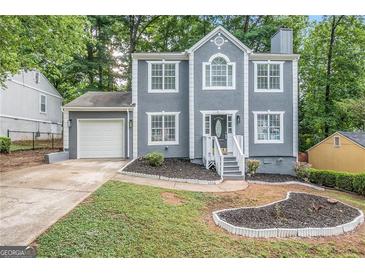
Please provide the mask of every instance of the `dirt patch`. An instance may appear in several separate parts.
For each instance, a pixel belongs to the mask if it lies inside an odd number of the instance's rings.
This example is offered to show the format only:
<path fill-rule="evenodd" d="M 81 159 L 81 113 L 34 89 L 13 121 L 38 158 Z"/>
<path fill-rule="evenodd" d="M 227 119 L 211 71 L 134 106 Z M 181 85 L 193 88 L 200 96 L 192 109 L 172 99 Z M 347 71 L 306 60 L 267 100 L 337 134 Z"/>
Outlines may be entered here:
<path fill-rule="evenodd" d="M 293 181 L 300 181 L 297 177 L 289 175 L 273 174 L 267 174 L 259 173 L 254 175 L 250 177 L 247 177 L 248 180 L 253 181 L 260 181 L 264 182 L 277 183 Z"/>
<path fill-rule="evenodd" d="M 8 154 L 0 154 L 0 172 L 5 172 L 17 169 L 45 164 L 44 155 L 53 152 L 59 151 L 58 149 L 48 150 L 50 149 L 45 150 L 41 149 L 42 150 L 34 150 L 22 151 L 12 152 Z"/>
<path fill-rule="evenodd" d="M 179 197 L 174 193 L 168 192 L 163 192 L 162 194 L 161 192 L 161 197 L 162 197 L 164 202 L 169 205 L 182 205 L 184 202 L 184 200 Z"/>
<path fill-rule="evenodd" d="M 241 227 L 247 227 L 255 229 L 270 228 L 294 228 L 317 227 L 333 227 L 347 223 L 353 220 L 360 215 L 357 210 L 340 202 L 329 202 L 327 198 L 310 194 L 298 193 L 291 193 L 289 199 L 266 206 L 258 208 L 244 208 L 224 211 L 217 214 L 220 218 L 229 223 Z"/>
<path fill-rule="evenodd" d="M 219 180 L 220 176 L 216 172 L 209 170 L 207 170 L 204 166 L 192 163 L 188 160 L 182 159 L 165 159 L 163 165 L 158 167 L 151 167 L 145 159 L 137 159 L 124 170 L 130 172 L 163 176 L 171 178 L 194 179 L 205 180 Z"/>

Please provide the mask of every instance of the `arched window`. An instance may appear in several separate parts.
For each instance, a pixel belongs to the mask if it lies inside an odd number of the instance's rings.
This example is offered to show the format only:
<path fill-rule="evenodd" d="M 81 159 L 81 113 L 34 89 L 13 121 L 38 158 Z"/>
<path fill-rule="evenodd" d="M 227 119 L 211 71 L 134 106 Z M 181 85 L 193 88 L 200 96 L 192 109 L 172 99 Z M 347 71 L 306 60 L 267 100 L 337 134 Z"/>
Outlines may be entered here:
<path fill-rule="evenodd" d="M 235 64 L 230 61 L 227 56 L 221 54 L 217 54 L 212 56 L 208 62 L 203 63 L 203 89 L 231 89 L 235 88 Z"/>

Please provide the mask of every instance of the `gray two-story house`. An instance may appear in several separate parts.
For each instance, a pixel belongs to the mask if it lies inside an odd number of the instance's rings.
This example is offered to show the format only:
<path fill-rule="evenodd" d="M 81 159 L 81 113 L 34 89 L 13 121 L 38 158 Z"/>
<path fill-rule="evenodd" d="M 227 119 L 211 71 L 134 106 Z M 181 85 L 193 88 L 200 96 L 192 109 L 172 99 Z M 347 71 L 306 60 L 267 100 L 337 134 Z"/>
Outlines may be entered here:
<path fill-rule="evenodd" d="M 298 132 L 298 83 L 297 76 L 299 55 L 293 53 L 293 44 L 292 31 L 288 29 L 280 29 L 271 39 L 271 53 L 255 53 L 225 29 L 221 27 L 217 27 L 189 49 L 183 52 L 165 53 L 134 53 L 132 71 L 132 93 L 89 92 L 64 107 L 65 127 L 64 148 L 69 151 L 71 158 L 94 158 L 117 157 L 136 158 L 153 151 L 160 151 L 167 157 L 188 158 L 209 168 L 213 165 L 219 174 L 225 177 L 240 177 L 244 175 L 247 159 L 257 159 L 261 161 L 259 172 L 289 174 L 293 173 L 293 166 L 297 159 Z"/>

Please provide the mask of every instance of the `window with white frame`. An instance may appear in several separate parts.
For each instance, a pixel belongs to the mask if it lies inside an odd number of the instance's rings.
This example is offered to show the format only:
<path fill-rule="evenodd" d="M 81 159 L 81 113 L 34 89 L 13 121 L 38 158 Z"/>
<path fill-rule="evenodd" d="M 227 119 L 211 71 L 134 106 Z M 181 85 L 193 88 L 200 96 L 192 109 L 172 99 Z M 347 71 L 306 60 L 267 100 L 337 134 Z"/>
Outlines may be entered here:
<path fill-rule="evenodd" d="M 211 116 L 209 115 L 204 115 L 205 123 L 205 134 L 209 136 L 210 134 L 211 136 L 210 126 L 211 120 Z"/>
<path fill-rule="evenodd" d="M 153 145 L 178 144 L 179 120 L 178 122 L 179 112 L 163 112 L 161 113 L 147 113 L 148 117 L 148 144 Z"/>
<path fill-rule="evenodd" d="M 283 143 L 283 118 L 284 112 L 254 112 L 255 136 L 255 143 Z"/>
<path fill-rule="evenodd" d="M 230 62 L 227 56 L 220 54 L 216 54 L 211 57 L 208 62 L 203 62 L 203 89 L 235 89 L 235 63 Z"/>
<path fill-rule="evenodd" d="M 148 87 L 148 91 L 152 93 L 159 93 L 178 92 L 178 74 L 179 62 L 173 61 L 152 61 L 148 63 L 148 73 L 149 77 L 148 82 L 149 82 Z"/>
<path fill-rule="evenodd" d="M 283 62 L 263 61 L 263 62 L 259 61 L 255 63 L 255 92 L 283 92 Z"/>
<path fill-rule="evenodd" d="M 47 109 L 47 100 L 46 95 L 40 94 L 39 105 L 40 113 L 46 113 Z"/>
<path fill-rule="evenodd" d="M 232 127 L 232 115 L 227 115 L 227 129 L 228 133 L 232 133 L 233 132 Z"/>

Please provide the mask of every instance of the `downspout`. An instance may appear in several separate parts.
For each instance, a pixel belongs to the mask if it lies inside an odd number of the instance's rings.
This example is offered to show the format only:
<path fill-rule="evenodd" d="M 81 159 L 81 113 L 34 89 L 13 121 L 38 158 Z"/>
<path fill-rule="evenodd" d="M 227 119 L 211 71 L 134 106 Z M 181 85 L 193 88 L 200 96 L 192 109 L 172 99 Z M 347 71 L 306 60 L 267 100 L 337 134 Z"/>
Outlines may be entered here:
<path fill-rule="evenodd" d="M 127 110 L 127 158 L 130 158 L 130 136 L 129 131 L 130 133 L 129 122 L 130 117 L 129 113 L 129 110 Z"/>

